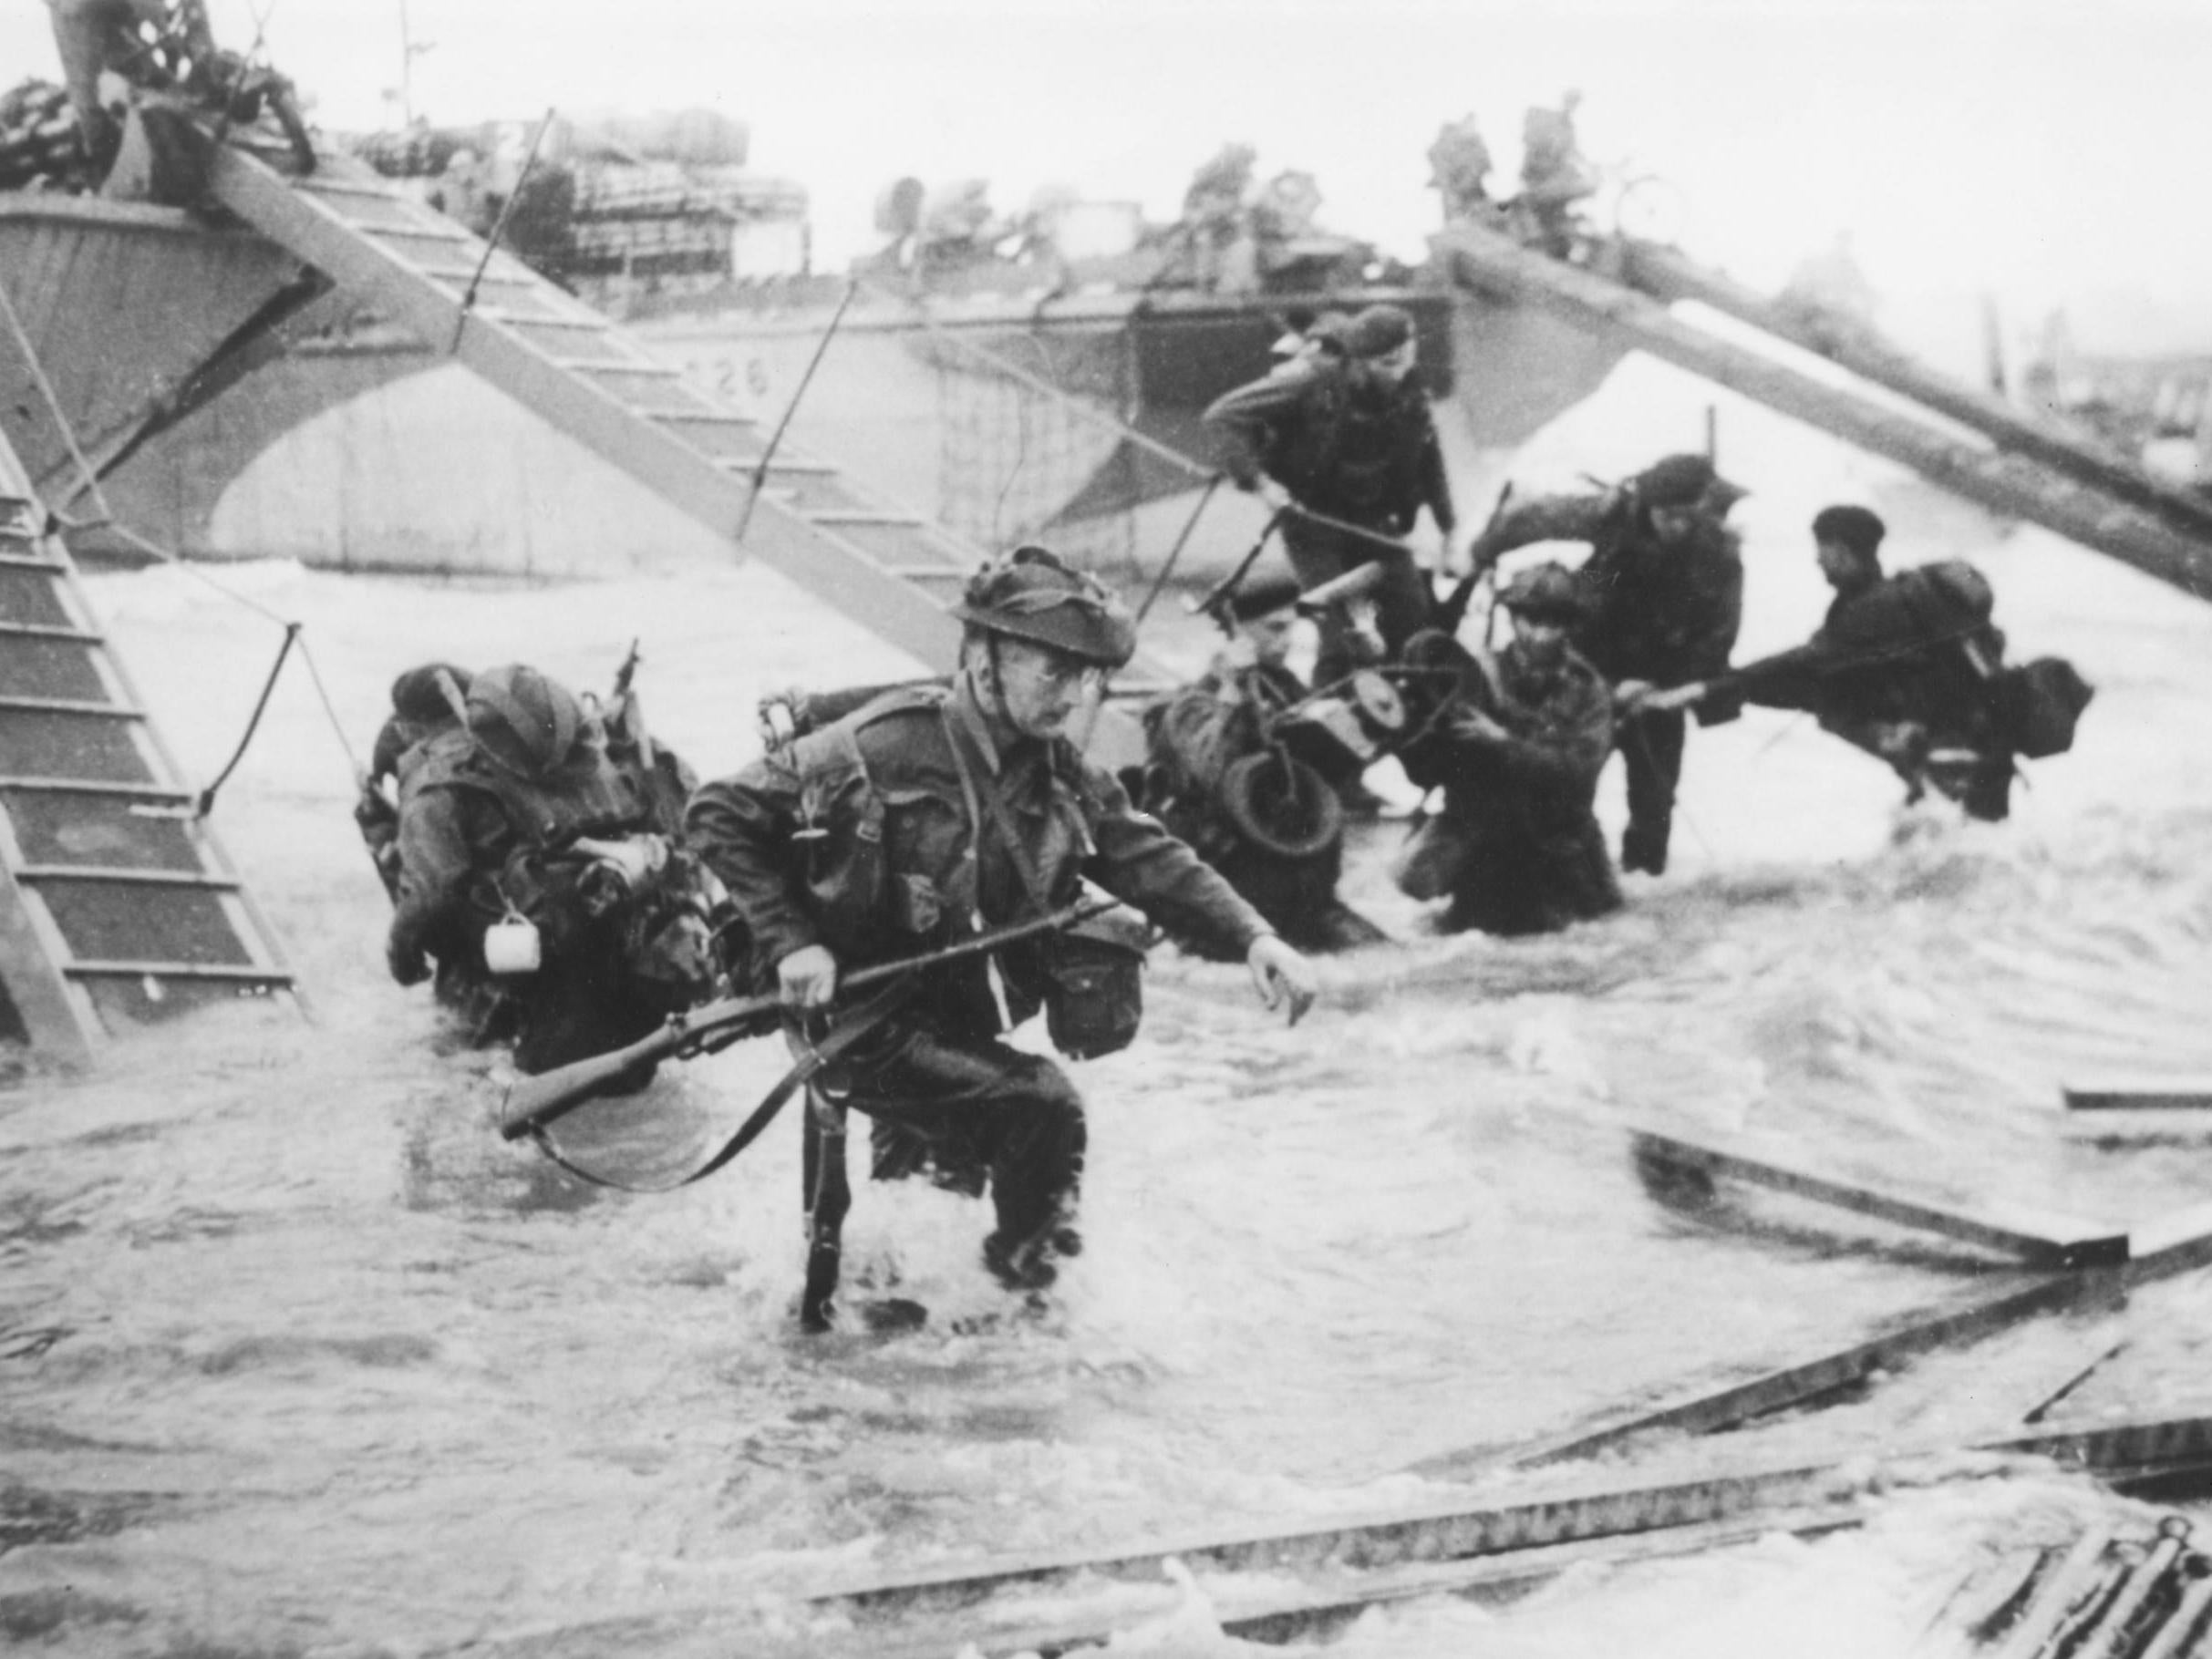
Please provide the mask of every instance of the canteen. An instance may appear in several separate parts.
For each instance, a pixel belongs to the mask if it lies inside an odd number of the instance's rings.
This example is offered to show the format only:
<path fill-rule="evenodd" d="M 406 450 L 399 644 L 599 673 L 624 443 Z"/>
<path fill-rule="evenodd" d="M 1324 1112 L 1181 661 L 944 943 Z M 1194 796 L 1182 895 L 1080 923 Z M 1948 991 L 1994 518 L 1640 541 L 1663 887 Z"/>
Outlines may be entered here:
<path fill-rule="evenodd" d="M 533 973 L 542 966 L 542 942 L 536 925 L 523 917 L 511 917 L 491 925 L 483 938 L 483 954 L 487 969 L 495 975 L 516 975 Z"/>

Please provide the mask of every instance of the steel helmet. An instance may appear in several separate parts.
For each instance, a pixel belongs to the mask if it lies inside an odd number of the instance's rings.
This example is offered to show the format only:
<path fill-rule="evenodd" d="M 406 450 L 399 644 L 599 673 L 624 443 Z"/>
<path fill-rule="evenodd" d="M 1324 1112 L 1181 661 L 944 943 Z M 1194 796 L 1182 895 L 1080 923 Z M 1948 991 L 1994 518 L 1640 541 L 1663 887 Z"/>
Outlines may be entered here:
<path fill-rule="evenodd" d="M 1059 556 L 1039 546 L 1024 545 L 1005 560 L 986 562 L 970 580 L 951 613 L 969 627 L 1038 644 L 1112 669 L 1124 666 L 1135 651 L 1136 633 L 1133 618 L 1097 579 L 1067 565 Z"/>
<path fill-rule="evenodd" d="M 1583 614 L 1586 603 L 1577 576 L 1560 564 L 1547 562 L 1518 573 L 1497 596 L 1497 603 L 1514 613 L 1537 621 L 1572 623 Z"/>
<path fill-rule="evenodd" d="M 466 700 L 468 727 L 479 745 L 498 763 L 522 776 L 537 776 L 562 765 L 584 733 L 587 721 L 575 696 L 534 667 L 523 665 L 505 665 L 478 673 L 470 684 Z"/>

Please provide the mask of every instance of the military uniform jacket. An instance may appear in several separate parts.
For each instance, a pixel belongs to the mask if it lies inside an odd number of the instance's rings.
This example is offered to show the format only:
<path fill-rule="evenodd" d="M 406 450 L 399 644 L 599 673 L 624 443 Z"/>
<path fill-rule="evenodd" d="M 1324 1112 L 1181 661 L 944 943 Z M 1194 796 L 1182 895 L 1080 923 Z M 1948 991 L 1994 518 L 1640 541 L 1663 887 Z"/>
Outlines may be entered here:
<path fill-rule="evenodd" d="M 538 923 L 548 952 L 558 952 L 569 920 L 549 898 L 542 856 L 583 834 L 612 837 L 651 827 L 650 808 L 636 781 L 611 766 L 597 745 L 585 745 L 581 757 L 541 782 L 521 778 L 486 757 L 466 728 L 455 727 L 431 737 L 410 754 L 402 776 L 398 836 L 400 868 L 391 939 L 403 951 L 424 951 L 442 961 L 478 963 L 483 932 L 511 904 Z"/>
<path fill-rule="evenodd" d="M 1230 448 L 1232 471 L 1258 467 L 1283 486 L 1299 504 L 1320 513 L 1397 537 L 1411 531 L 1424 504 L 1440 529 L 1449 533 L 1456 524 L 1449 484 L 1426 397 L 1414 375 L 1393 387 L 1336 363 L 1300 366 L 1229 392 L 1208 407 L 1203 418 Z"/>
<path fill-rule="evenodd" d="M 1538 498 L 1509 510 L 1483 538 L 1487 548 L 1500 553 L 1546 540 L 1584 541 L 1593 551 L 1577 574 L 1587 613 L 1570 635 L 1575 648 L 1612 684 L 1636 678 L 1664 688 L 1714 677 L 1725 671 L 1741 624 L 1743 575 L 1739 539 L 1723 525 L 1703 519 L 1688 541 L 1671 547 L 1661 544 L 1645 521 L 1632 492 L 1623 488 L 1594 494 Z"/>
<path fill-rule="evenodd" d="M 990 927 L 1030 918 L 1037 908 L 986 807 L 979 836 L 952 745 L 958 741 L 980 788 L 988 771 L 1052 908 L 1072 902 L 1083 877 L 1172 929 L 1244 952 L 1268 926 L 1228 884 L 1154 819 L 1134 809 L 1121 784 L 1063 741 L 1022 741 L 997 754 L 966 690 L 927 685 L 895 692 L 698 791 L 687 816 L 691 846 L 722 881 L 749 929 L 760 974 L 800 948 L 822 943 L 848 969 L 924 953 L 970 935 L 975 914 Z M 1001 1029 L 983 958 L 952 963 L 925 976 L 915 1011 L 941 1028 L 962 1036 L 987 1036 Z M 998 952 L 1009 1015 L 1017 1024 L 1036 1012 L 1042 995 L 1034 942 Z"/>
<path fill-rule="evenodd" d="M 1592 802 L 1613 741 L 1611 690 L 1596 668 L 1569 647 L 1549 675 L 1538 673 L 1514 644 L 1496 656 L 1491 714 L 1508 734 L 1503 740 L 1453 743 L 1445 768 L 1446 813 L 1478 840 L 1509 840 L 1535 845 L 1574 841 L 1592 819 Z"/>
<path fill-rule="evenodd" d="M 1261 747 L 1269 716 L 1306 696 L 1308 688 L 1291 669 L 1233 665 L 1225 656 L 1216 660 L 1205 675 L 1148 709 L 1144 717 L 1151 761 L 1166 770 L 1177 809 L 1166 814 L 1174 831 L 1206 855 L 1214 856 L 1240 839 L 1219 808 L 1223 783 L 1232 764 Z"/>
<path fill-rule="evenodd" d="M 1869 722 L 1914 720 L 1959 737 L 1979 737 L 1990 707 L 1990 680 L 2002 658 L 2004 636 L 1988 622 L 1986 603 L 1961 595 L 1944 577 L 1945 566 L 1906 569 L 1832 603 L 1821 627 L 1806 644 L 1746 665 L 1724 679 L 1721 690 L 1762 706 L 1809 710 L 1838 727 Z M 1986 592 L 1986 585 L 1968 565 L 1969 582 Z"/>

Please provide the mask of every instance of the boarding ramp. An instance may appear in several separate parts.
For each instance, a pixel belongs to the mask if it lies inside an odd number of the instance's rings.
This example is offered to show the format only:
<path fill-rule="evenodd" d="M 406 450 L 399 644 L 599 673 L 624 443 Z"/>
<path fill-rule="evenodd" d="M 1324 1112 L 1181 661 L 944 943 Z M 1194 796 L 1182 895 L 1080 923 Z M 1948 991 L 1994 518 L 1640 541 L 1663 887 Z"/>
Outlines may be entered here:
<path fill-rule="evenodd" d="M 88 1063 L 109 1038 L 171 1014 L 216 1001 L 277 996 L 300 1001 L 273 932 L 227 861 L 89 604 L 77 572 L 11 446 L 0 436 L 0 1035 L 67 1064 Z"/>
<path fill-rule="evenodd" d="M 1674 314 L 1666 300 L 1694 297 L 1764 328 L 1773 310 L 1731 295 L 1729 285 L 1683 261 L 1625 258 L 1621 278 L 1532 251 L 1506 236 L 1473 224 L 1457 223 L 1437 235 L 1432 244 L 1455 281 L 1473 290 L 1544 308 L 1597 334 L 1609 335 L 1913 469 L 1931 482 L 1987 509 L 2027 520 L 2204 599 L 2212 599 L 2212 524 L 2200 524 L 2176 504 L 2114 475 L 2114 459 L 2039 427 L 2030 443 L 2025 421 L 1997 422 L 1969 397 L 1934 397 L 1928 371 L 1902 372 L 1902 354 L 1872 346 L 1850 353 L 1830 343 L 1829 354 L 1838 364 L 1883 385 L 1886 396 L 1840 385 Z M 1977 428 L 1986 446 L 1959 433 L 1961 420 Z M 1899 398 L 1926 413 L 1899 409 Z"/>
<path fill-rule="evenodd" d="M 774 446 L 759 422 L 690 383 L 633 337 L 522 263 L 397 190 L 363 164 L 335 155 L 301 178 L 236 143 L 209 147 L 209 195 L 253 229 L 543 417 L 685 511 L 878 635 L 940 672 L 953 667 L 960 629 L 947 610 L 985 553 L 921 516 L 872 498 L 834 468 L 787 444 Z M 1123 747 L 1122 720 L 1110 712 L 1096 734 L 1110 757 Z M 1133 678 L 1166 684 L 1165 671 L 1137 665 Z"/>
<path fill-rule="evenodd" d="M 2160 516 L 2186 534 L 2212 538 L 2212 500 L 2154 478 L 2103 443 L 2037 417 L 1988 392 L 1931 369 L 1884 337 L 1868 324 L 1845 313 L 1813 304 L 1773 300 L 1665 245 L 1627 239 L 1620 243 L 1623 277 L 1640 291 L 1665 303 L 1697 302 L 1830 361 L 1855 375 L 1984 435 L 1996 445 Z"/>

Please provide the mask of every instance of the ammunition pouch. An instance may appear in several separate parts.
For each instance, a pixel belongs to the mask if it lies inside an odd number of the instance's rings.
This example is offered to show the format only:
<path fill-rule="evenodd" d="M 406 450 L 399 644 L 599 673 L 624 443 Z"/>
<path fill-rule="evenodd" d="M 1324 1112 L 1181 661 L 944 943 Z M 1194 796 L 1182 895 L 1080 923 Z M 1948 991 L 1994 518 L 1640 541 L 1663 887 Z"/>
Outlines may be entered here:
<path fill-rule="evenodd" d="M 1149 930 L 1143 922 L 1130 912 L 1117 908 L 1049 937 L 1039 953 L 1049 1035 L 1058 1051 L 1080 1061 L 1118 1052 L 1132 1042 L 1142 1018 L 1142 976 Z"/>

